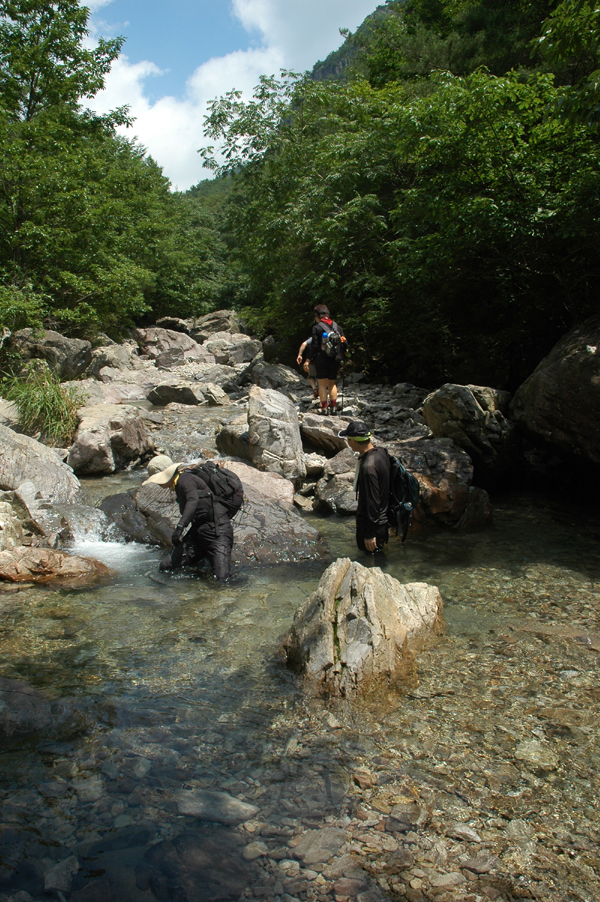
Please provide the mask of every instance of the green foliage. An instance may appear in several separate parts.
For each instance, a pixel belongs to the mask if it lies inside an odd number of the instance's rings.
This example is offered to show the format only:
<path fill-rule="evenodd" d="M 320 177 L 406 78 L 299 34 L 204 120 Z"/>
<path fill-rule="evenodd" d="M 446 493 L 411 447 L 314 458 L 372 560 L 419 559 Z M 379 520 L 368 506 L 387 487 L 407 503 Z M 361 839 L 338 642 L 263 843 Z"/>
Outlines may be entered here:
<path fill-rule="evenodd" d="M 30 285 L 20 288 L 14 285 L 0 285 L 0 329 L 7 338 L 9 333 L 28 327 L 36 329 L 41 327 L 46 310 L 45 300 L 33 292 Z"/>
<path fill-rule="evenodd" d="M 0 292 L 20 303 L 0 304 L 0 317 L 12 316 L 18 307 L 21 319 L 31 325 L 43 315 L 46 325 L 73 333 L 101 329 L 117 334 L 142 317 L 168 313 L 187 315 L 204 313 L 216 303 L 225 282 L 221 257 L 225 253 L 213 215 L 200 197 L 195 201 L 171 194 L 169 182 L 143 148 L 117 135 L 116 127 L 129 121 L 123 109 L 101 118 L 79 109 L 79 98 L 92 96 L 100 87 L 122 41 L 101 42 L 93 52 L 84 47 L 89 11 L 75 0 L 0 2 Z M 15 287 L 28 286 L 27 292 L 15 295 Z"/>
<path fill-rule="evenodd" d="M 450 379 L 516 386 L 562 332 L 595 308 L 600 277 L 600 174 L 598 146 L 584 129 L 571 130 L 545 114 L 560 93 L 549 76 L 499 78 L 480 71 L 465 79 L 440 74 L 427 80 L 420 95 L 398 83 L 375 89 L 363 82 L 343 85 L 296 79 L 289 107 L 290 79 L 269 85 L 274 96 L 266 99 L 261 85 L 260 106 L 273 112 L 283 100 L 282 118 L 261 123 L 256 99 L 246 109 L 214 108 L 210 124 L 214 138 L 219 128 L 227 149 L 225 168 L 236 175 L 237 189 L 230 205 L 229 225 L 250 280 L 249 300 L 264 325 L 276 329 L 291 354 L 304 334 L 312 305 L 324 301 L 348 332 L 353 363 L 372 372 L 434 385 Z M 248 155 L 249 146 L 269 150 Z"/>
<path fill-rule="evenodd" d="M 26 433 L 32 435 L 40 434 L 42 440 L 54 446 L 63 446 L 71 443 L 77 427 L 77 410 L 85 402 L 85 394 L 79 390 L 61 385 L 59 379 L 48 369 L 37 370 L 32 369 L 25 378 L 11 377 L 6 379 L 3 386 L 3 392 L 6 398 L 15 403 L 19 413 L 20 424 Z"/>
<path fill-rule="evenodd" d="M 536 43 L 543 56 L 557 69 L 566 69 L 570 90 L 564 92 L 557 102 L 556 109 L 561 116 L 571 122 L 597 126 L 600 120 L 600 3 L 589 0 L 562 0 L 544 23 L 541 36 Z"/>
<path fill-rule="evenodd" d="M 88 34 L 87 25 L 89 10 L 73 0 L 0 0 L 0 93 L 5 110 L 11 115 L 29 121 L 42 110 L 58 104 L 77 104 L 81 97 L 92 97 L 101 89 L 112 62 L 118 55 L 124 39 L 118 38 L 111 41 L 100 40 L 94 50 L 85 49 L 83 43 Z"/>

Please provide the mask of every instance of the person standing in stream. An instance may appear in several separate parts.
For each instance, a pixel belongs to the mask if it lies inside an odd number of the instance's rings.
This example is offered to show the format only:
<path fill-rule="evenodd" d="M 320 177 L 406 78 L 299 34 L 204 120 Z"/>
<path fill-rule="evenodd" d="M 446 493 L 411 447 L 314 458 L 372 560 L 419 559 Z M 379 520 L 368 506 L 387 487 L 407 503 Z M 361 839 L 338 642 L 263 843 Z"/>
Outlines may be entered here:
<path fill-rule="evenodd" d="M 314 362 L 318 386 L 318 390 L 320 402 L 320 413 L 324 415 L 337 415 L 337 374 L 343 357 L 346 340 L 342 329 L 331 318 L 327 305 L 317 305 L 314 309 L 315 323 L 312 330 L 310 343 L 307 347 L 308 360 Z M 339 337 L 337 352 L 333 354 L 326 350 L 327 338 L 330 334 Z"/>
<path fill-rule="evenodd" d="M 201 477 L 180 463 L 175 463 L 146 480 L 143 485 L 158 485 L 175 492 L 181 516 L 171 538 L 173 549 L 160 563 L 160 570 L 172 570 L 195 565 L 205 558 L 209 561 L 215 578 L 221 580 L 229 579 L 231 572 L 231 555 L 233 543 L 233 527 L 226 507 L 214 495 Z M 189 526 L 189 530 L 184 537 L 184 530 Z"/>
<path fill-rule="evenodd" d="M 373 554 L 381 553 L 388 540 L 388 514 L 390 490 L 390 476 L 391 468 L 389 454 L 385 448 L 375 447 L 372 442 L 370 430 L 363 421 L 351 421 L 346 429 L 339 431 L 338 436 L 346 439 L 351 450 L 358 455 L 354 483 L 354 488 L 358 498 L 358 505 L 356 515 L 356 544 L 360 550 Z"/>

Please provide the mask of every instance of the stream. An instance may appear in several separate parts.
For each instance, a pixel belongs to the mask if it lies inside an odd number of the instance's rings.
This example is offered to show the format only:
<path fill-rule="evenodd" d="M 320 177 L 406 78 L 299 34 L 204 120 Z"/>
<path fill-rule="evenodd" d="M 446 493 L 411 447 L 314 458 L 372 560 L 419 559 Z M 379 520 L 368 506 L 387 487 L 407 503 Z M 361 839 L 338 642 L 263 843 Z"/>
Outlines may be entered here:
<path fill-rule="evenodd" d="M 282 667 L 276 650 L 298 607 L 317 586 L 326 563 L 237 568 L 232 584 L 221 586 L 205 575 L 159 574 L 160 549 L 95 541 L 93 534 L 81 537 L 73 551 L 102 560 L 115 574 L 110 582 L 79 591 L 36 586 L 2 587 L 0 597 L 1 676 L 24 681 L 77 709 L 77 727 L 0 754 L 0 902 L 70 899 L 74 902 L 189 902 L 246 898 L 273 900 L 407 899 L 411 902 L 531 898 L 559 902 L 596 900 L 600 865 L 599 778 L 600 524 L 594 510 L 532 493 L 494 498 L 494 524 L 482 532 L 433 531 L 411 535 L 403 547 L 392 540 L 382 566 L 400 582 L 425 581 L 438 586 L 445 604 L 446 635 L 434 639 L 411 662 L 401 687 L 353 701 L 328 702 L 305 698 L 297 678 Z M 182 790 L 224 792 L 259 809 L 243 826 L 209 823 L 183 813 L 176 799 Z M 361 559 L 354 546 L 353 519 L 309 517 L 328 540 L 332 556 Z M 293 851 L 309 831 L 325 827 L 343 836 L 332 855 L 298 861 Z M 89 502 L 138 484 L 134 476 L 83 481 Z M 400 832 L 384 825 L 394 805 L 409 799 L 422 815 Z M 331 864 L 350 855 L 367 876 L 354 879 Z"/>

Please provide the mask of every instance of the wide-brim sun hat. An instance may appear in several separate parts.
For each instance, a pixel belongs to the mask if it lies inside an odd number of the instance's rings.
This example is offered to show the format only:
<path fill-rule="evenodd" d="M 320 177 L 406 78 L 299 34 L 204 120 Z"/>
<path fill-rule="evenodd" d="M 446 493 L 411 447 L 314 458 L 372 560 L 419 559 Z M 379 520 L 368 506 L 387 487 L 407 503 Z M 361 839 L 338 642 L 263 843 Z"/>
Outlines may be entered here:
<path fill-rule="evenodd" d="M 365 441 L 371 438 L 371 434 L 370 430 L 364 421 L 351 421 L 346 428 L 337 433 L 339 438 L 350 438 L 356 441 Z"/>
<path fill-rule="evenodd" d="M 168 456 L 163 453 L 152 458 L 147 465 L 148 476 L 151 477 L 163 471 L 174 464 L 173 460 Z"/>
<path fill-rule="evenodd" d="M 150 484 L 154 485 L 165 486 L 169 484 L 177 472 L 180 467 L 184 466 L 183 464 L 178 462 L 173 464 L 160 472 L 148 478 L 142 485 L 145 486 Z"/>

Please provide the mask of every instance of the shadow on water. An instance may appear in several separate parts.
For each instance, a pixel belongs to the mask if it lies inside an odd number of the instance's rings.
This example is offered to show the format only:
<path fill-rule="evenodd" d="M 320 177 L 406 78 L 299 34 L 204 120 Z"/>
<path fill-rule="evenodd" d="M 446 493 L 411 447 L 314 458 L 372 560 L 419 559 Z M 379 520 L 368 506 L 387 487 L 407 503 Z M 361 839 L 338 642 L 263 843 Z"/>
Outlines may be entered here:
<path fill-rule="evenodd" d="M 417 679 L 405 688 L 359 702 L 326 703 L 305 698 L 296 679 L 278 663 L 277 647 L 297 608 L 316 587 L 326 564 L 316 563 L 240 570 L 241 583 L 218 587 L 207 577 L 158 574 L 159 551 L 124 546 L 106 549 L 117 572 L 112 585 L 74 592 L 31 587 L 0 598 L 3 676 L 26 681 L 95 715 L 83 736 L 44 736 L 0 756 L 2 823 L 0 830 L 0 893 L 28 892 L 33 899 L 68 898 L 74 902 L 176 899 L 185 902 L 237 898 L 258 876 L 257 865 L 242 858 L 243 845 L 255 837 L 266 843 L 275 858 L 297 831 L 353 815 L 361 801 L 350 777 L 357 766 L 379 771 L 379 784 L 416 789 L 457 820 L 486 804 L 533 811 L 528 783 L 507 800 L 491 799 L 492 778 L 473 789 L 472 750 L 483 757 L 508 755 L 512 718 L 524 720 L 523 709 L 534 697 L 576 691 L 559 674 L 574 672 L 582 681 L 581 693 L 592 693 L 589 652 L 575 644 L 550 647 L 533 634 L 517 632 L 531 619 L 560 627 L 576 621 L 590 630 L 598 619 L 596 582 L 600 579 L 599 526 L 589 511 L 523 496 L 498 500 L 493 527 L 477 533 L 432 532 L 412 535 L 404 547 L 392 541 L 381 565 L 399 581 L 427 581 L 441 587 L 449 634 L 420 655 Z M 176 795 L 182 790 L 221 790 L 258 808 L 257 820 L 242 828 L 204 823 L 179 812 Z M 355 553 L 352 520 L 310 518 L 328 538 L 333 558 L 347 556 L 370 563 Z M 563 810 L 592 805 L 593 787 L 574 789 L 568 775 L 550 788 L 564 793 Z M 569 750 L 573 763 L 598 754 L 589 744 Z M 452 777 L 443 770 L 449 757 L 457 758 Z M 502 685 L 514 687 L 505 699 Z"/>

